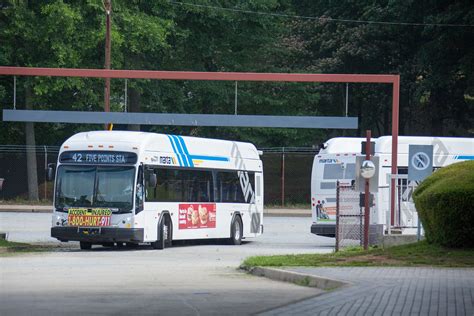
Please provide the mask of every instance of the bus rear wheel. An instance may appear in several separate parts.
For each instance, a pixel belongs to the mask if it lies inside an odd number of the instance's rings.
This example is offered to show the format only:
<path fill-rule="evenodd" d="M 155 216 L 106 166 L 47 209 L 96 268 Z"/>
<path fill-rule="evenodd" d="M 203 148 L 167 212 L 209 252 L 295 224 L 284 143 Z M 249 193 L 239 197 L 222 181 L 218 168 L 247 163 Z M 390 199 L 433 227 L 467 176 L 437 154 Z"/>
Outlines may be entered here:
<path fill-rule="evenodd" d="M 92 248 L 92 244 L 93 243 L 89 242 L 80 241 L 80 249 L 83 250 L 89 250 Z"/>
<path fill-rule="evenodd" d="M 232 245 L 240 245 L 242 241 L 243 227 L 242 221 L 240 217 L 241 216 L 235 216 L 232 222 L 231 227 L 231 236 L 228 242 Z"/>

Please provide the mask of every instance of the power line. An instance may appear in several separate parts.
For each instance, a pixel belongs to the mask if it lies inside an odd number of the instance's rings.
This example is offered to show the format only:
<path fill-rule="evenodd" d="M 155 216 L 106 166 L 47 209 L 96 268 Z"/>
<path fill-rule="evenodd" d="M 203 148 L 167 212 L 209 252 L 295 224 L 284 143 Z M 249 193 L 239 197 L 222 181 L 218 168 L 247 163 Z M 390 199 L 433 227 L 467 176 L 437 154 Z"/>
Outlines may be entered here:
<path fill-rule="evenodd" d="M 283 18 L 296 19 L 315 20 L 325 22 L 350 23 L 363 24 L 388 25 L 409 26 L 425 26 L 448 27 L 474 27 L 474 24 L 453 24 L 431 23 L 419 23 L 397 22 L 374 21 L 366 20 L 338 19 L 326 17 L 314 17 L 308 16 L 292 15 L 280 13 L 275 13 L 258 11 L 254 11 L 241 9 L 221 7 L 206 5 L 189 3 L 177 1 L 170 0 L 171 5 L 177 5 L 211 9 L 240 13 L 259 15 L 269 16 Z"/>

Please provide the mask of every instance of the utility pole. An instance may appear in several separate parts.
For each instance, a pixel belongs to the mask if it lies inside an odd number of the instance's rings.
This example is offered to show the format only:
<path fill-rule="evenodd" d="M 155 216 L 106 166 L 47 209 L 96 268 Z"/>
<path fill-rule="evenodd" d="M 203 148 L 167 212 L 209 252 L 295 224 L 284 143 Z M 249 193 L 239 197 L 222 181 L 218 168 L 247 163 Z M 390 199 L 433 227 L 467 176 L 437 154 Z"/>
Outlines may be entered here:
<path fill-rule="evenodd" d="M 369 206 L 370 198 L 370 189 L 369 182 L 371 181 L 367 177 L 364 182 L 365 182 L 364 195 L 365 200 L 364 201 L 364 207 L 365 211 L 364 216 L 364 250 L 368 250 L 369 243 L 370 217 L 370 204 Z M 371 160 L 371 130 L 366 130 L 366 143 L 365 152 L 366 154 L 365 159 L 366 161 Z"/>
<path fill-rule="evenodd" d="M 104 7 L 106 14 L 106 28 L 105 51 L 105 69 L 110 69 L 111 63 L 111 35 L 110 37 L 111 29 L 111 17 L 112 5 L 111 0 L 104 0 Z M 104 109 L 105 112 L 110 112 L 110 78 L 105 78 Z M 107 124 L 105 128 L 108 129 L 110 124 Z"/>

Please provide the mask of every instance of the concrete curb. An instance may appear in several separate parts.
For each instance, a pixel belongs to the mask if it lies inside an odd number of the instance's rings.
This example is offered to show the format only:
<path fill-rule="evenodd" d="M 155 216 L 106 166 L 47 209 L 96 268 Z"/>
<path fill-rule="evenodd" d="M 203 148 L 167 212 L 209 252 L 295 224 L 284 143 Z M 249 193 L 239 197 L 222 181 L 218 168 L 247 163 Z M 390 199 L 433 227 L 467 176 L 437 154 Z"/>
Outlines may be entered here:
<path fill-rule="evenodd" d="M 351 284 L 337 280 L 311 275 L 280 269 L 261 267 L 240 267 L 244 270 L 253 275 L 258 276 L 265 277 L 274 280 L 292 283 L 299 285 L 313 287 L 328 291 L 344 286 Z"/>
<path fill-rule="evenodd" d="M 46 205 L 0 205 L 0 212 L 13 212 L 32 213 L 52 213 L 52 206 Z"/>
<path fill-rule="evenodd" d="M 265 215 L 263 216 L 276 217 L 285 217 L 289 216 L 296 217 L 311 217 L 311 211 L 301 210 L 296 209 L 294 210 L 288 210 L 272 209 L 270 210 L 264 210 L 263 214 Z"/>

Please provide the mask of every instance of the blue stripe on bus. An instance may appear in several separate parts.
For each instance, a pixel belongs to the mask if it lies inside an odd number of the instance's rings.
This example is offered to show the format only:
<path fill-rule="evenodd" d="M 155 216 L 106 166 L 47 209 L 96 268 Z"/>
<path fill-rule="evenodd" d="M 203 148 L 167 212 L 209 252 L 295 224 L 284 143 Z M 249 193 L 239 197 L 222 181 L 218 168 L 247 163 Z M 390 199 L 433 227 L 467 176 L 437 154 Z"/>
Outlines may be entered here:
<path fill-rule="evenodd" d="M 183 160 L 185 166 L 189 166 L 193 167 L 189 162 L 190 160 L 188 156 L 185 152 L 185 148 L 183 146 L 182 142 L 180 142 L 179 136 L 173 135 L 173 137 Z"/>
<path fill-rule="evenodd" d="M 171 135 L 167 135 L 169 139 L 172 146 L 173 150 L 178 158 L 179 164 L 181 166 L 183 166 L 183 163 L 181 158 L 177 151 L 176 147 L 175 146 L 173 137 Z"/>
<path fill-rule="evenodd" d="M 225 157 L 215 156 L 208 156 L 192 155 L 191 157 L 194 159 L 206 160 L 211 161 L 229 161 L 229 158 Z"/>
<path fill-rule="evenodd" d="M 194 166 L 191 155 L 189 153 L 186 145 L 183 138 L 181 136 L 177 136 L 178 139 L 183 149 L 187 159 L 188 159 L 188 162 L 191 167 L 195 167 Z"/>
<path fill-rule="evenodd" d="M 474 156 L 470 156 L 466 155 L 467 156 L 457 156 L 456 159 L 469 160 L 474 160 Z"/>
<path fill-rule="evenodd" d="M 179 154 L 183 161 L 184 166 L 189 166 L 189 164 L 186 156 L 183 151 L 183 148 L 182 148 L 177 136 L 176 135 L 172 135 L 172 137 L 174 141 Z"/>
<path fill-rule="evenodd" d="M 194 167 L 193 159 L 200 160 L 217 161 L 227 162 L 231 160 L 227 157 L 219 156 L 191 155 L 188 150 L 185 142 L 182 136 L 172 135 L 167 135 L 169 139 L 172 146 L 174 152 L 178 158 L 179 164 L 181 166 L 187 166 Z"/>
<path fill-rule="evenodd" d="M 217 156 L 213 156 L 195 155 L 191 155 L 189 152 L 182 136 L 178 136 L 179 139 L 184 149 L 185 154 L 188 156 L 191 166 L 193 166 L 193 159 L 207 160 L 210 161 L 229 161 L 229 158 L 225 157 Z"/>

